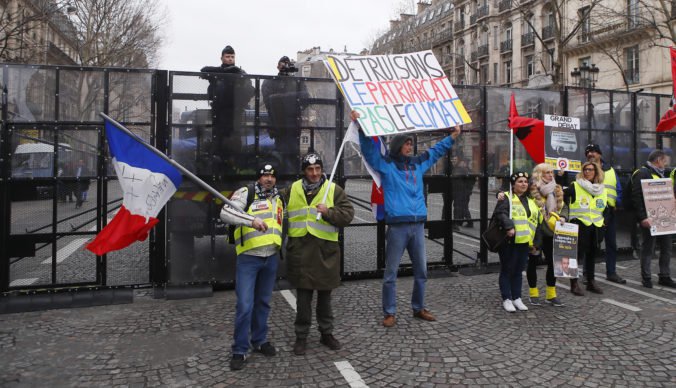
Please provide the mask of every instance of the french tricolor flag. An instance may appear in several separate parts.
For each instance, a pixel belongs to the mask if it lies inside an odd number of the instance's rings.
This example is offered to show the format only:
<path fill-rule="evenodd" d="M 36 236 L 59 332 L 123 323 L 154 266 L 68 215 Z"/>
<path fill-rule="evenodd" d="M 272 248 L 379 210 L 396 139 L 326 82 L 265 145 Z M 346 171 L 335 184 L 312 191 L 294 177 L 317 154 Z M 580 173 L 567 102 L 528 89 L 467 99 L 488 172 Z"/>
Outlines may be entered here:
<path fill-rule="evenodd" d="M 384 196 L 381 185 L 381 178 L 379 173 L 373 169 L 363 157 L 361 153 L 358 130 L 358 124 L 355 122 L 351 122 L 345 135 L 345 140 L 353 143 L 353 147 L 360 155 L 365 167 L 373 179 L 371 198 L 371 205 L 372 211 L 376 220 L 380 221 L 384 219 Z M 375 135 L 372 139 L 372 146 L 378 150 L 383 156 L 388 152 L 381 138 Z"/>
<path fill-rule="evenodd" d="M 180 186 L 182 179 L 180 172 L 168 162 L 152 152 L 141 143 L 143 140 L 133 137 L 118 128 L 108 119 L 104 120 L 106 137 L 109 144 L 112 161 L 124 195 L 122 205 L 118 212 L 111 221 L 86 248 L 97 255 L 102 255 L 108 252 L 122 249 L 136 241 L 142 241 L 146 239 L 150 230 L 158 223 L 157 215 Z"/>

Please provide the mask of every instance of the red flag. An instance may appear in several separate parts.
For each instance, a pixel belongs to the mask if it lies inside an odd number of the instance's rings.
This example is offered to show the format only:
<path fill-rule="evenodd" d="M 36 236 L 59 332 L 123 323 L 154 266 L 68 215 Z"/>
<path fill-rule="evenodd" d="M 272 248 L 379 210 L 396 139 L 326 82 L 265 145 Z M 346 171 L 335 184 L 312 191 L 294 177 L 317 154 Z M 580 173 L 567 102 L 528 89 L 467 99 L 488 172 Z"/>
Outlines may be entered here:
<path fill-rule="evenodd" d="M 545 153 L 544 146 L 545 142 L 544 133 L 544 121 L 533 118 L 524 117 L 520 117 L 517 110 L 513 93 L 510 102 L 510 110 L 509 114 L 508 125 L 525 148 L 535 163 L 545 163 Z"/>
<path fill-rule="evenodd" d="M 666 131 L 670 130 L 676 126 L 676 111 L 673 109 L 676 109 L 675 105 L 674 108 L 670 108 L 663 116 L 660 120 L 656 128 L 657 133 L 658 132 Z"/>
<path fill-rule="evenodd" d="M 372 186 L 371 199 L 371 203 L 372 211 L 376 220 L 380 221 L 384 219 L 384 194 L 381 187 L 379 188 L 373 180 Z"/>
<path fill-rule="evenodd" d="M 672 74 L 672 84 L 673 82 L 672 96 L 676 95 L 676 50 L 674 47 L 670 47 L 671 66 Z"/>

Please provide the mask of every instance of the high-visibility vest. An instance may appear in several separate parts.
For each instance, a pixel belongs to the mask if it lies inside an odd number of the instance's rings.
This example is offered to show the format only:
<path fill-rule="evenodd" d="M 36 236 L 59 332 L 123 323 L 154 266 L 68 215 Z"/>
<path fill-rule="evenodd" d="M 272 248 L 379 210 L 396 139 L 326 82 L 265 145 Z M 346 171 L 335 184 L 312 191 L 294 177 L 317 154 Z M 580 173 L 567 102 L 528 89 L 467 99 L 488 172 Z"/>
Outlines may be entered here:
<path fill-rule="evenodd" d="M 617 176 L 615 171 L 612 167 L 607 171 L 605 171 L 604 176 L 604 181 L 603 181 L 605 189 L 607 196 L 607 202 L 608 206 L 612 207 L 616 207 L 617 195 Z"/>
<path fill-rule="evenodd" d="M 601 194 L 597 196 L 593 196 L 585 190 L 578 184 L 574 181 L 573 185 L 575 189 L 575 202 L 569 205 L 570 212 L 569 215 L 570 219 L 579 219 L 584 225 L 589 226 L 593 225 L 597 227 L 602 227 L 604 222 L 603 212 L 607 205 L 607 193 L 604 189 Z"/>
<path fill-rule="evenodd" d="M 334 201 L 335 183 L 329 184 L 326 180 L 309 205 L 308 204 L 302 185 L 302 180 L 298 180 L 292 184 L 289 201 L 287 208 L 289 220 L 289 228 L 288 235 L 291 237 L 300 237 L 304 236 L 308 233 L 318 238 L 330 241 L 338 241 L 339 233 L 339 228 L 327 222 L 323 218 L 317 219 L 317 205 L 320 204 L 324 197 L 324 193 L 328 190 L 328 195 L 325 205 L 329 208 L 334 207 Z"/>
<path fill-rule="evenodd" d="M 282 244 L 283 205 L 281 198 L 277 197 L 272 200 L 268 199 L 258 199 L 257 194 L 246 213 L 259 218 L 267 224 L 268 228 L 265 232 L 259 231 L 249 226 L 240 226 L 235 229 L 236 252 L 238 255 L 252 249 L 269 245 L 274 245 L 279 248 Z"/>
<path fill-rule="evenodd" d="M 512 198 L 512 208 L 511 217 L 514 224 L 515 234 L 515 243 L 520 244 L 527 243 L 532 246 L 537 227 L 542 221 L 543 217 L 535 201 L 531 197 L 527 197 L 530 213 L 529 217 L 521 201 L 517 195 L 513 193 Z M 505 197 L 509 197 L 509 192 L 505 192 Z"/>
<path fill-rule="evenodd" d="M 672 184 L 675 184 L 676 186 L 676 167 L 671 171 L 670 175 L 671 181 L 672 179 Z"/>

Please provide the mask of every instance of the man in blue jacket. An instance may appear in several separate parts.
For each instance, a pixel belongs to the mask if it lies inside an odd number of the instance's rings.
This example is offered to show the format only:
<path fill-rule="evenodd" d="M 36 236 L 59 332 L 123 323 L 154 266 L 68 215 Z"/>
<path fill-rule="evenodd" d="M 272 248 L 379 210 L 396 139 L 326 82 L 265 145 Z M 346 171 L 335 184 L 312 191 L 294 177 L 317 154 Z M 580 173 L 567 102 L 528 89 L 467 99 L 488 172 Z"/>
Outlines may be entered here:
<path fill-rule="evenodd" d="M 427 218 L 427 211 L 423 189 L 423 174 L 449 151 L 461 130 L 460 126 L 456 126 L 449 136 L 440 141 L 428 150 L 416 156 L 413 155 L 413 137 L 409 134 L 400 134 L 392 137 L 389 147 L 389 155 L 384 156 L 371 145 L 371 141 L 360 131 L 360 144 L 364 158 L 381 176 L 385 207 L 385 221 L 388 226 L 386 237 L 386 263 L 382 291 L 382 301 L 384 317 L 383 326 L 390 327 L 395 325 L 396 303 L 396 281 L 398 268 L 405 248 L 408 252 L 413 265 L 414 281 L 411 303 L 414 317 L 427 321 L 436 321 L 435 317 L 426 309 L 424 301 L 427 276 L 427 268 L 425 247 L 424 224 Z M 352 111 L 352 119 L 356 120 L 360 115 Z"/>

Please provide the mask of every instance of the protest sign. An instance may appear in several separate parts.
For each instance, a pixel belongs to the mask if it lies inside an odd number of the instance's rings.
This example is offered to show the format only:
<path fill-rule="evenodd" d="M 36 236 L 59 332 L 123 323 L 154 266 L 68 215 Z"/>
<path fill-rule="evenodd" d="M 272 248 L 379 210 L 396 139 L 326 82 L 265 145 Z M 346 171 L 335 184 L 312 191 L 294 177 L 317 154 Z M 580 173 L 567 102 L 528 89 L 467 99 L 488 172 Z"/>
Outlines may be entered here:
<path fill-rule="evenodd" d="M 469 115 L 432 52 L 427 51 L 403 54 L 364 56 L 327 56 L 325 63 L 351 108 L 360 113 L 359 123 L 366 136 L 394 135 L 402 132 L 425 131 L 448 128 L 472 122 Z"/>
<path fill-rule="evenodd" d="M 581 167 L 581 163 L 584 158 L 584 147 L 581 139 L 579 118 L 553 115 L 544 115 L 545 129 L 545 162 L 557 170 L 579 172 Z"/>
<path fill-rule="evenodd" d="M 582 274 L 582 270 L 578 268 L 577 255 L 577 251 L 579 228 L 577 224 L 569 223 L 561 224 L 557 221 L 553 239 L 553 251 L 554 277 L 571 278 L 577 278 Z"/>
<path fill-rule="evenodd" d="M 673 182 L 668 178 L 660 179 L 641 179 L 641 183 L 646 211 L 651 224 L 650 231 L 652 236 L 671 234 L 676 233 L 676 201 L 674 197 L 674 193 Z"/>

